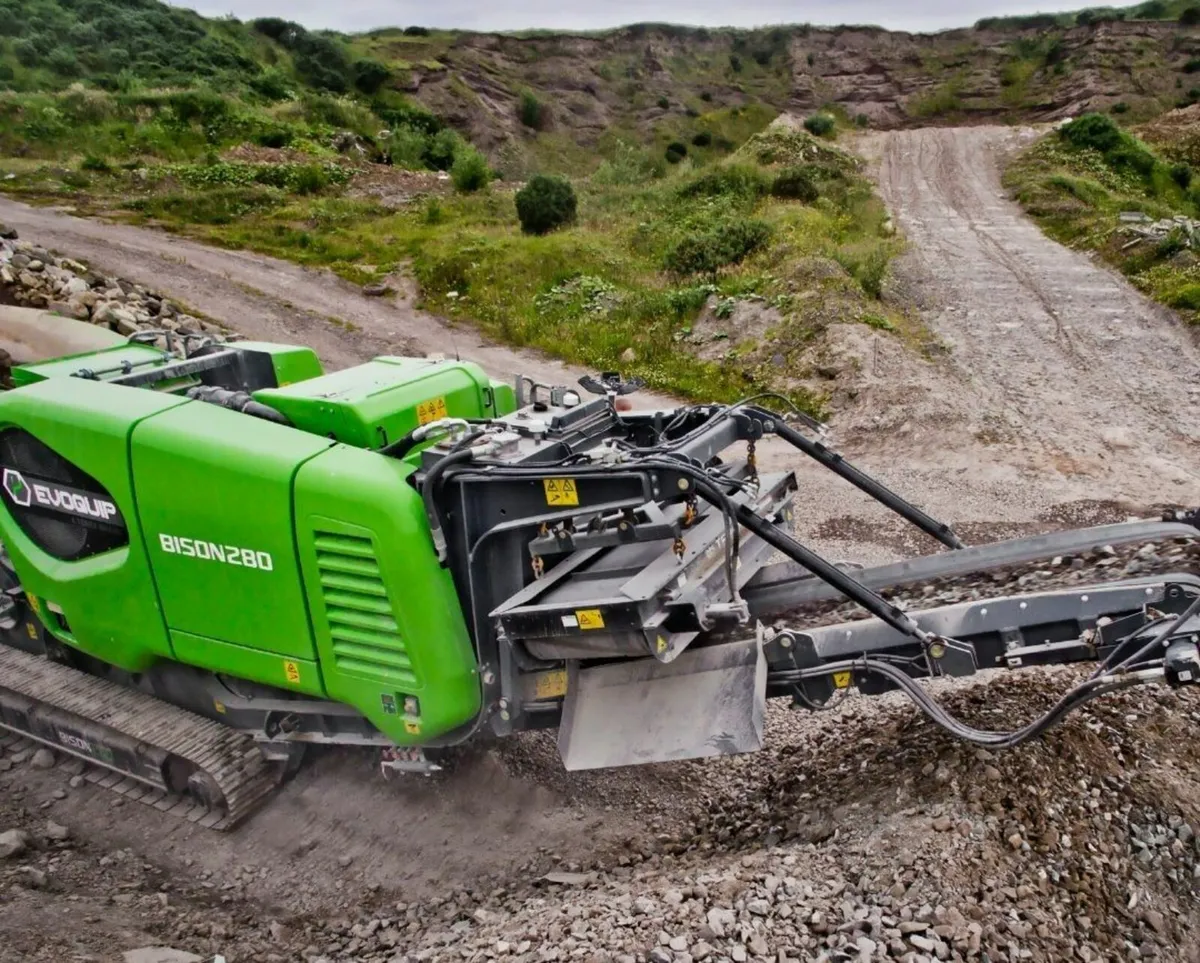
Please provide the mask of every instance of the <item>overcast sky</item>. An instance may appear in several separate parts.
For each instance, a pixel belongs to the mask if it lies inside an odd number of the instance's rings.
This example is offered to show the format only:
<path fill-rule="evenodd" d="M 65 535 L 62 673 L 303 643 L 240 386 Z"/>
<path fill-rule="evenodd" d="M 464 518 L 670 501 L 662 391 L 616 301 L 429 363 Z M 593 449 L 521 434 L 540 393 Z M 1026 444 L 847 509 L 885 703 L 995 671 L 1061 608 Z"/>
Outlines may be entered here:
<path fill-rule="evenodd" d="M 983 17 L 1081 8 L 1087 4 L 1081 0 L 1039 3 L 1016 0 L 919 0 L 910 4 L 873 0 L 813 0 L 805 5 L 779 0 L 745 0 L 737 5 L 725 0 L 597 0 L 590 2 L 563 2 L 559 0 L 493 0 L 481 3 L 470 0 L 442 0 L 436 3 L 391 2 L 387 0 L 289 0 L 287 4 L 274 0 L 174 0 L 175 5 L 191 7 L 208 16 L 234 15 L 243 20 L 277 15 L 310 27 L 354 32 L 385 26 L 421 25 L 479 30 L 558 29 L 599 29 L 639 22 L 658 21 L 713 26 L 745 26 L 809 22 L 815 24 L 869 23 L 900 30 L 929 31 L 969 25 Z"/>

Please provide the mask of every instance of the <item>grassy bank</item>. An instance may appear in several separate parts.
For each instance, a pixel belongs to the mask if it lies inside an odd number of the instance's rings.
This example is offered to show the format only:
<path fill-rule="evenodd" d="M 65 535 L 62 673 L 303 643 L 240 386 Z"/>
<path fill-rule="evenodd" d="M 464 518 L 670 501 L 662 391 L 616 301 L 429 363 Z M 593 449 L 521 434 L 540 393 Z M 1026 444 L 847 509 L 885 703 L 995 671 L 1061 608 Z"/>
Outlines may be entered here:
<path fill-rule="evenodd" d="M 356 190 L 359 179 L 380 177 L 377 166 L 290 155 L 277 162 L 145 163 L 132 168 L 82 163 L 71 169 L 25 161 L 12 167 L 17 176 L 0 184 L 21 196 L 72 203 L 86 210 L 122 210 L 133 220 L 154 223 L 217 244 L 253 250 L 332 270 L 357 284 L 378 281 L 401 269 L 416 276 L 424 307 L 473 323 L 487 334 L 510 344 L 528 345 L 595 368 L 615 368 L 645 377 L 652 386 L 699 398 L 732 399 L 757 390 L 780 390 L 811 412 L 821 410 L 824 394 L 812 374 L 812 352 L 830 322 L 856 322 L 904 332 L 912 322 L 885 297 L 889 260 L 899 249 L 882 206 L 851 156 L 811 133 L 773 128 L 752 137 L 727 160 L 701 165 L 690 156 L 664 166 L 656 150 L 622 146 L 588 178 L 575 181 L 579 212 L 573 224 L 543 236 L 524 234 L 517 223 L 512 186 L 501 183 L 475 192 L 455 192 L 446 184 L 395 210 Z"/>
<path fill-rule="evenodd" d="M 1141 292 L 1179 311 L 1190 323 L 1200 323 L 1200 259 L 1191 249 L 1186 226 L 1177 227 L 1160 238 L 1135 243 L 1137 236 L 1120 214 L 1139 214 L 1156 221 L 1180 215 L 1194 219 L 1200 212 L 1200 178 L 1193 178 L 1193 165 L 1173 151 L 1173 144 L 1195 136 L 1194 124 L 1162 127 L 1154 145 L 1121 128 L 1106 116 L 1093 114 L 1080 118 L 1041 139 L 1007 168 L 1003 182 L 1048 235 L 1068 246 L 1096 253 L 1126 276 Z"/>

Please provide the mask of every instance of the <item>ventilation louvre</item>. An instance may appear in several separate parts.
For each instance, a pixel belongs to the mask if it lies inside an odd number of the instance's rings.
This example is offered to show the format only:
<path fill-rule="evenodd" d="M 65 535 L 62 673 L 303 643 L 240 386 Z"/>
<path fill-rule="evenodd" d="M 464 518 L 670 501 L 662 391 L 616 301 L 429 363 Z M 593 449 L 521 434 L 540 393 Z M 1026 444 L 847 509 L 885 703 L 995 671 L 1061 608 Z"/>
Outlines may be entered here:
<path fill-rule="evenodd" d="M 335 666 L 340 672 L 395 686 L 416 687 L 418 681 L 394 616 L 393 606 L 381 575 L 372 538 L 318 531 L 314 535 L 322 597 L 331 636 Z"/>

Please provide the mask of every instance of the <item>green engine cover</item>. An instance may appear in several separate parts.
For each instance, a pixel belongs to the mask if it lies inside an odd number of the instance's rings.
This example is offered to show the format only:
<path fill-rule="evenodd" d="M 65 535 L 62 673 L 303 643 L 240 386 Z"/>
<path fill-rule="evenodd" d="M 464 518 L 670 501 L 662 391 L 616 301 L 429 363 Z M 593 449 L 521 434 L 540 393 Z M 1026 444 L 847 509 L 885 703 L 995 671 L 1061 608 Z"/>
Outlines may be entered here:
<path fill-rule="evenodd" d="M 471 722 L 481 709 L 476 657 L 451 576 L 436 560 L 411 464 L 367 450 L 395 440 L 422 423 L 445 416 L 483 418 L 513 410 L 512 390 L 490 382 L 475 365 L 386 357 L 346 371 L 324 376 L 307 350 L 245 343 L 244 348 L 271 358 L 279 388 L 259 390 L 255 398 L 287 415 L 294 428 L 174 394 L 72 377 L 80 361 L 30 370 L 25 386 L 0 394 L 0 434 L 19 428 L 103 487 L 127 526 L 127 543 L 74 561 L 54 556 L 21 527 L 19 505 L 6 488 L 0 504 L 0 536 L 49 630 L 65 643 L 134 673 L 165 659 L 352 705 L 398 745 L 424 745 Z M 114 349 L 137 356 L 140 346 Z"/>

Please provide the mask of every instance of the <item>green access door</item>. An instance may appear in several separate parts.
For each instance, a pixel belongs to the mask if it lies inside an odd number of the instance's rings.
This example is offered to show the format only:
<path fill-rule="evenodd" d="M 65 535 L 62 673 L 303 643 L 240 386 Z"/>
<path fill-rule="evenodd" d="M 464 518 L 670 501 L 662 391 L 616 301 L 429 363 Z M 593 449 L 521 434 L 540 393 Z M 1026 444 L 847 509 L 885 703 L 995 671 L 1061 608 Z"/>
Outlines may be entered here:
<path fill-rule="evenodd" d="M 297 561 L 293 525 L 292 485 L 298 467 L 330 446 L 330 440 L 195 400 L 140 423 L 133 432 L 131 450 L 135 492 L 151 564 L 167 622 L 178 647 L 182 641 L 190 652 L 204 652 L 203 639 L 212 641 L 206 657 L 179 655 L 196 664 L 212 661 L 230 646 L 302 660 L 315 660 L 305 594 Z M 246 675 L 262 678 L 264 673 L 254 670 Z"/>

